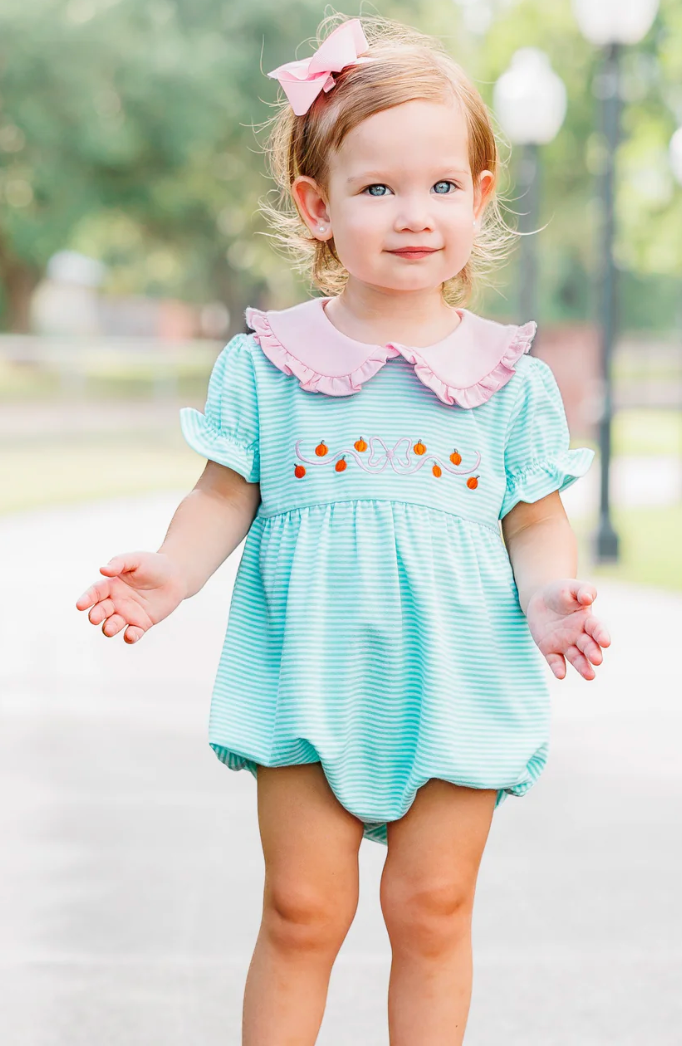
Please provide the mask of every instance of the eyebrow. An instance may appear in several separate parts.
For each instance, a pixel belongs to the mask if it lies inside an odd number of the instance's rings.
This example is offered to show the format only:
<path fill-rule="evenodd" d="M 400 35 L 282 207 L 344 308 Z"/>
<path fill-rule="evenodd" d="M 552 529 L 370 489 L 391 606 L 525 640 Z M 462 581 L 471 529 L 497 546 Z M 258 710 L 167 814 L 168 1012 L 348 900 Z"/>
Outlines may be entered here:
<path fill-rule="evenodd" d="M 357 175 L 349 176 L 346 180 L 346 184 L 351 184 L 355 182 L 369 181 L 373 179 L 379 180 L 389 178 L 385 171 L 368 171 Z M 438 172 L 446 172 L 451 175 L 470 176 L 470 171 L 447 165 L 438 168 Z"/>

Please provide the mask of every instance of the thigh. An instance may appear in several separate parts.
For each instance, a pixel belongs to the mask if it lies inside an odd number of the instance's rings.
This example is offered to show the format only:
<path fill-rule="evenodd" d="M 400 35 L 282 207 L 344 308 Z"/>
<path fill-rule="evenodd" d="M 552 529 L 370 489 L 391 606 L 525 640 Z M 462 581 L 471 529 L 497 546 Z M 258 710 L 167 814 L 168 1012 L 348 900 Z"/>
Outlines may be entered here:
<path fill-rule="evenodd" d="M 317 894 L 322 893 L 331 899 L 339 898 L 345 887 L 349 887 L 351 893 L 357 893 L 358 869 L 358 853 L 363 834 L 363 824 L 340 804 L 330 787 L 320 763 L 269 768 L 259 765 L 257 774 L 259 826 L 266 869 L 266 893 L 269 885 Z"/>
<path fill-rule="evenodd" d="M 405 887 L 413 885 L 416 890 L 423 886 L 448 889 L 473 897 L 479 867 L 490 829 L 497 794 L 496 790 L 466 788 L 438 779 L 431 779 L 418 790 L 412 805 L 403 817 L 388 824 L 388 853 L 385 872 L 398 876 Z"/>

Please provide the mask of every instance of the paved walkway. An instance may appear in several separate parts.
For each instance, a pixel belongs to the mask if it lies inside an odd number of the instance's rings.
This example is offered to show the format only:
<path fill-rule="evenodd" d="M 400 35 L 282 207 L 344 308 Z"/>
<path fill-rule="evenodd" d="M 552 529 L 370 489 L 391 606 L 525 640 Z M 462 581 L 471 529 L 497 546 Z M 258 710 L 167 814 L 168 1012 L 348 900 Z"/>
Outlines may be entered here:
<path fill-rule="evenodd" d="M 259 920 L 263 867 L 255 815 L 255 781 L 222 767 L 206 745 L 207 710 L 238 553 L 188 602 L 133 649 L 103 637 L 72 604 L 106 559 L 120 550 L 158 547 L 180 494 L 18 515 L 0 520 L 0 790 L 0 926 L 2 1046 L 238 1046 L 242 988 Z M 547 674 L 554 694 L 553 750 L 547 771 L 535 789 L 521 800 L 509 798 L 496 814 L 479 881 L 475 921 L 476 971 L 468 1046 L 679 1046 L 682 1021 L 682 935 L 680 797 L 682 789 L 682 714 L 679 649 L 682 626 L 682 596 L 600 582 L 598 606 L 615 639 L 595 682 L 586 683 L 574 672 L 562 683 Z M 334 971 L 320 1046 L 387 1046 L 385 1006 L 389 951 L 378 903 L 378 882 L 386 850 L 366 841 L 361 848 L 362 894 L 359 912 Z"/>

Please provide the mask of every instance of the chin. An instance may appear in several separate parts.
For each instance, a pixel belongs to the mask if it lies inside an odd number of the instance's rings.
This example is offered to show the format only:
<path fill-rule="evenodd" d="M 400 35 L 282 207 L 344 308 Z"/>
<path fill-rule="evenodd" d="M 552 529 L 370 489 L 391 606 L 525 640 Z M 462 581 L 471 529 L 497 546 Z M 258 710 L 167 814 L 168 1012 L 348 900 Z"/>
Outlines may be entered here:
<path fill-rule="evenodd" d="M 374 279 L 376 280 L 363 281 L 385 292 L 398 294 L 401 293 L 420 292 L 433 289 L 438 284 L 432 280 L 424 281 L 401 281 Z"/>
<path fill-rule="evenodd" d="M 393 280 L 387 281 L 395 291 L 413 292 L 427 291 L 439 286 L 443 281 L 440 276 L 432 274 L 414 274 L 411 278 L 407 278 L 400 280 Z"/>

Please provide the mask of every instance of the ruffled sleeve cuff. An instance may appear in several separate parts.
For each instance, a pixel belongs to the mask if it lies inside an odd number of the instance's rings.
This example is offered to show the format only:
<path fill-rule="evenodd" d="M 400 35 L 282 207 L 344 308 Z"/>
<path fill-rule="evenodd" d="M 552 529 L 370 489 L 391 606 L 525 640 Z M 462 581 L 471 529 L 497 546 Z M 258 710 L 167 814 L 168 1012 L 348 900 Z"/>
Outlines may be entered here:
<path fill-rule="evenodd" d="M 594 460 L 595 452 L 589 448 L 568 449 L 550 459 L 534 463 L 521 471 L 507 475 L 507 488 L 500 512 L 500 520 L 520 501 L 532 503 L 555 491 L 563 491 L 580 478 L 585 475 Z"/>
<path fill-rule="evenodd" d="M 204 414 L 193 408 L 186 407 L 180 409 L 180 420 L 182 433 L 188 444 L 198 453 L 207 458 L 230 468 L 239 473 L 249 482 L 257 482 L 259 478 L 259 459 L 256 445 L 248 446 L 238 442 L 213 424 Z"/>

